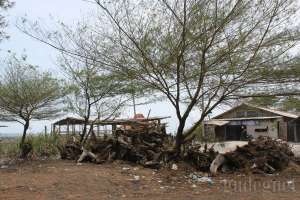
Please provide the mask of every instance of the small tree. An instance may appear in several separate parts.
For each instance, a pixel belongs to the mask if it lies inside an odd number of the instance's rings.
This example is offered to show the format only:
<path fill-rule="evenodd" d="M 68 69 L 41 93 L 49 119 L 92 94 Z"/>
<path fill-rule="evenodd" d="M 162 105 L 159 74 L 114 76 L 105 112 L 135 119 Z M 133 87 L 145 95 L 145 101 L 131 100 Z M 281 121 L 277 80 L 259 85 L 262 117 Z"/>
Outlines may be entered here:
<path fill-rule="evenodd" d="M 26 63 L 26 58 L 19 59 L 14 56 L 7 62 L 7 67 L 4 73 L 1 77 L 0 86 L 0 113 L 2 120 L 18 122 L 24 126 L 22 138 L 20 144 L 21 149 L 24 144 L 28 128 L 31 120 L 42 120 L 49 119 L 57 115 L 60 110 L 61 110 L 58 103 L 61 93 L 58 81 L 48 73 L 39 72 L 37 67 Z"/>
<path fill-rule="evenodd" d="M 92 116 L 96 116 L 96 119 L 106 119 L 118 116 L 120 110 L 126 101 L 126 100 L 122 94 L 124 94 L 122 87 L 121 80 L 116 76 L 112 74 L 106 73 L 104 71 L 100 70 L 96 63 L 91 62 L 68 59 L 66 55 L 63 54 L 59 59 L 61 66 L 69 81 L 68 94 L 65 98 L 69 111 L 70 111 L 78 115 L 84 119 L 83 129 L 80 135 L 80 142 L 84 143 L 89 132 L 88 127 Z"/>
<path fill-rule="evenodd" d="M 57 24 L 58 30 L 54 32 L 49 32 L 41 27 L 39 23 L 31 26 L 30 30 L 37 33 L 38 37 L 30 34 L 26 29 L 27 20 L 23 19 L 21 24 L 17 26 L 20 30 L 38 40 L 51 46 L 59 51 L 58 64 L 62 70 L 67 79 L 68 90 L 67 91 L 68 95 L 64 98 L 67 105 L 68 111 L 80 116 L 84 119 L 83 129 L 80 135 L 80 139 L 83 144 L 89 132 L 88 127 L 92 118 L 100 119 L 104 120 L 110 118 L 114 118 L 120 114 L 120 109 L 132 98 L 139 98 L 142 94 L 141 89 L 146 90 L 144 86 L 139 85 L 122 74 L 106 70 L 107 62 L 100 62 L 103 58 L 99 56 L 101 51 L 107 51 L 105 38 L 100 35 L 94 34 L 90 31 L 89 26 L 87 26 L 86 21 L 78 22 L 76 27 L 69 26 L 61 22 Z"/>

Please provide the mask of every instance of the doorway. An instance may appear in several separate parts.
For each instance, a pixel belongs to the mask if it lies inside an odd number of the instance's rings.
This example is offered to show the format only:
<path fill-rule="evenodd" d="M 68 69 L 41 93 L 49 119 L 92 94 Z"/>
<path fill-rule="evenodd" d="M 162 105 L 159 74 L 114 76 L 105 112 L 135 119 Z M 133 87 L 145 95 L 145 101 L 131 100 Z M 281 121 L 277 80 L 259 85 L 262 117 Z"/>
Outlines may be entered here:
<path fill-rule="evenodd" d="M 228 125 L 226 128 L 226 135 L 225 140 L 232 141 L 239 141 L 241 139 L 242 131 L 242 125 Z"/>

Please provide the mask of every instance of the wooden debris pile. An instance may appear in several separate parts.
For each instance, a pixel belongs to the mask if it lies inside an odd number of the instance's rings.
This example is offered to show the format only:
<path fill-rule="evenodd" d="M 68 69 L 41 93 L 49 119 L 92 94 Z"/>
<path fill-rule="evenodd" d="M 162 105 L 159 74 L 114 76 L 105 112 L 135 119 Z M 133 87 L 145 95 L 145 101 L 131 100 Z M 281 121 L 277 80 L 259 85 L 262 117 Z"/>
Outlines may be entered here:
<path fill-rule="evenodd" d="M 61 159 L 72 160 L 77 160 L 82 152 L 82 149 L 80 144 L 75 142 L 71 142 L 69 141 L 63 146 L 59 146 L 58 148 L 60 152 L 61 158 Z"/>
<path fill-rule="evenodd" d="M 123 160 L 143 165 L 143 166 L 153 168 L 159 168 L 162 164 L 167 162 L 172 153 L 173 152 L 168 149 L 173 146 L 168 142 L 168 135 L 164 133 L 158 131 L 154 129 L 145 128 L 143 129 L 118 130 L 114 135 L 108 136 L 101 138 L 96 138 L 93 134 L 90 138 L 85 148 L 83 148 L 79 145 L 74 143 L 68 144 L 63 148 L 61 150 L 61 157 L 64 159 L 77 160 L 78 162 L 91 161 L 96 163 L 100 163 L 109 162 L 115 160 Z"/>
<path fill-rule="evenodd" d="M 246 172 L 261 173 L 273 173 L 278 171 L 282 171 L 284 169 L 288 167 L 289 163 L 294 157 L 294 155 L 289 146 L 286 142 L 279 140 L 272 139 L 268 137 L 260 137 L 251 141 L 246 145 L 242 147 L 238 147 L 235 151 L 224 154 L 224 165 L 230 170 L 237 171 L 237 170 Z"/>
<path fill-rule="evenodd" d="M 212 145 L 208 150 L 207 145 L 204 145 L 204 150 L 202 150 L 201 145 L 191 145 L 187 147 L 187 149 L 184 158 L 185 161 L 191 164 L 197 169 L 201 171 L 209 171 L 210 166 L 212 162 L 216 157 L 219 154 L 214 149 Z"/>

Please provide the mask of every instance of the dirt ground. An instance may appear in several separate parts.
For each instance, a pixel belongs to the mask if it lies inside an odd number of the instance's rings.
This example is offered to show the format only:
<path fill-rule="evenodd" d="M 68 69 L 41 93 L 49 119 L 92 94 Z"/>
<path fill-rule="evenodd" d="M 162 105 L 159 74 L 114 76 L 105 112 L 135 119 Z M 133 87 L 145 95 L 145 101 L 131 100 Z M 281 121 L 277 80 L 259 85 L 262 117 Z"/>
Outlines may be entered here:
<path fill-rule="evenodd" d="M 193 173 L 190 168 L 184 165 L 179 165 L 178 170 L 164 169 L 158 171 L 150 169 L 145 169 L 139 166 L 116 162 L 102 165 L 98 165 L 86 163 L 78 165 L 71 161 L 36 161 L 32 162 L 28 162 L 12 167 L 0 169 L 0 199 L 11 200 L 43 200 L 78 199 L 82 200 L 113 199 L 161 199 L 165 200 L 170 199 L 203 199 L 207 200 L 212 199 L 216 200 L 221 199 L 241 199 L 246 200 L 255 199 L 300 199 L 300 175 L 297 165 L 278 175 L 259 175 L 223 174 L 212 178 L 212 182 L 201 182 L 197 179 L 193 179 L 191 174 L 205 176 L 205 174 Z"/>

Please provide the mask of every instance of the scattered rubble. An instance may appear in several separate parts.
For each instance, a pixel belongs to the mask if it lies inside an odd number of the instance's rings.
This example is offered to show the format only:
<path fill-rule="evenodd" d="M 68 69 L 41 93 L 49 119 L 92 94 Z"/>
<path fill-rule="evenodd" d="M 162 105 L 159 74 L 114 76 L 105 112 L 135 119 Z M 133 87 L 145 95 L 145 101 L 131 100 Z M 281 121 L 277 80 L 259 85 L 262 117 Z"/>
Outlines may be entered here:
<path fill-rule="evenodd" d="M 140 176 L 134 175 L 133 177 L 135 181 L 139 181 L 140 180 Z"/>
<path fill-rule="evenodd" d="M 174 163 L 173 162 L 171 169 L 174 170 L 178 170 L 178 166 Z"/>
<path fill-rule="evenodd" d="M 209 177 L 207 176 L 203 176 L 196 173 L 191 173 L 189 176 L 190 180 L 192 180 L 192 182 L 206 183 L 213 184 L 213 180 Z"/>
<path fill-rule="evenodd" d="M 213 146 L 211 146 L 208 150 L 207 145 L 204 146 L 204 150 L 201 149 L 201 145 L 189 145 L 186 154 L 183 159 L 187 162 L 191 164 L 197 169 L 201 171 L 209 171 L 210 167 L 211 164 L 218 154 L 213 148 Z"/>

